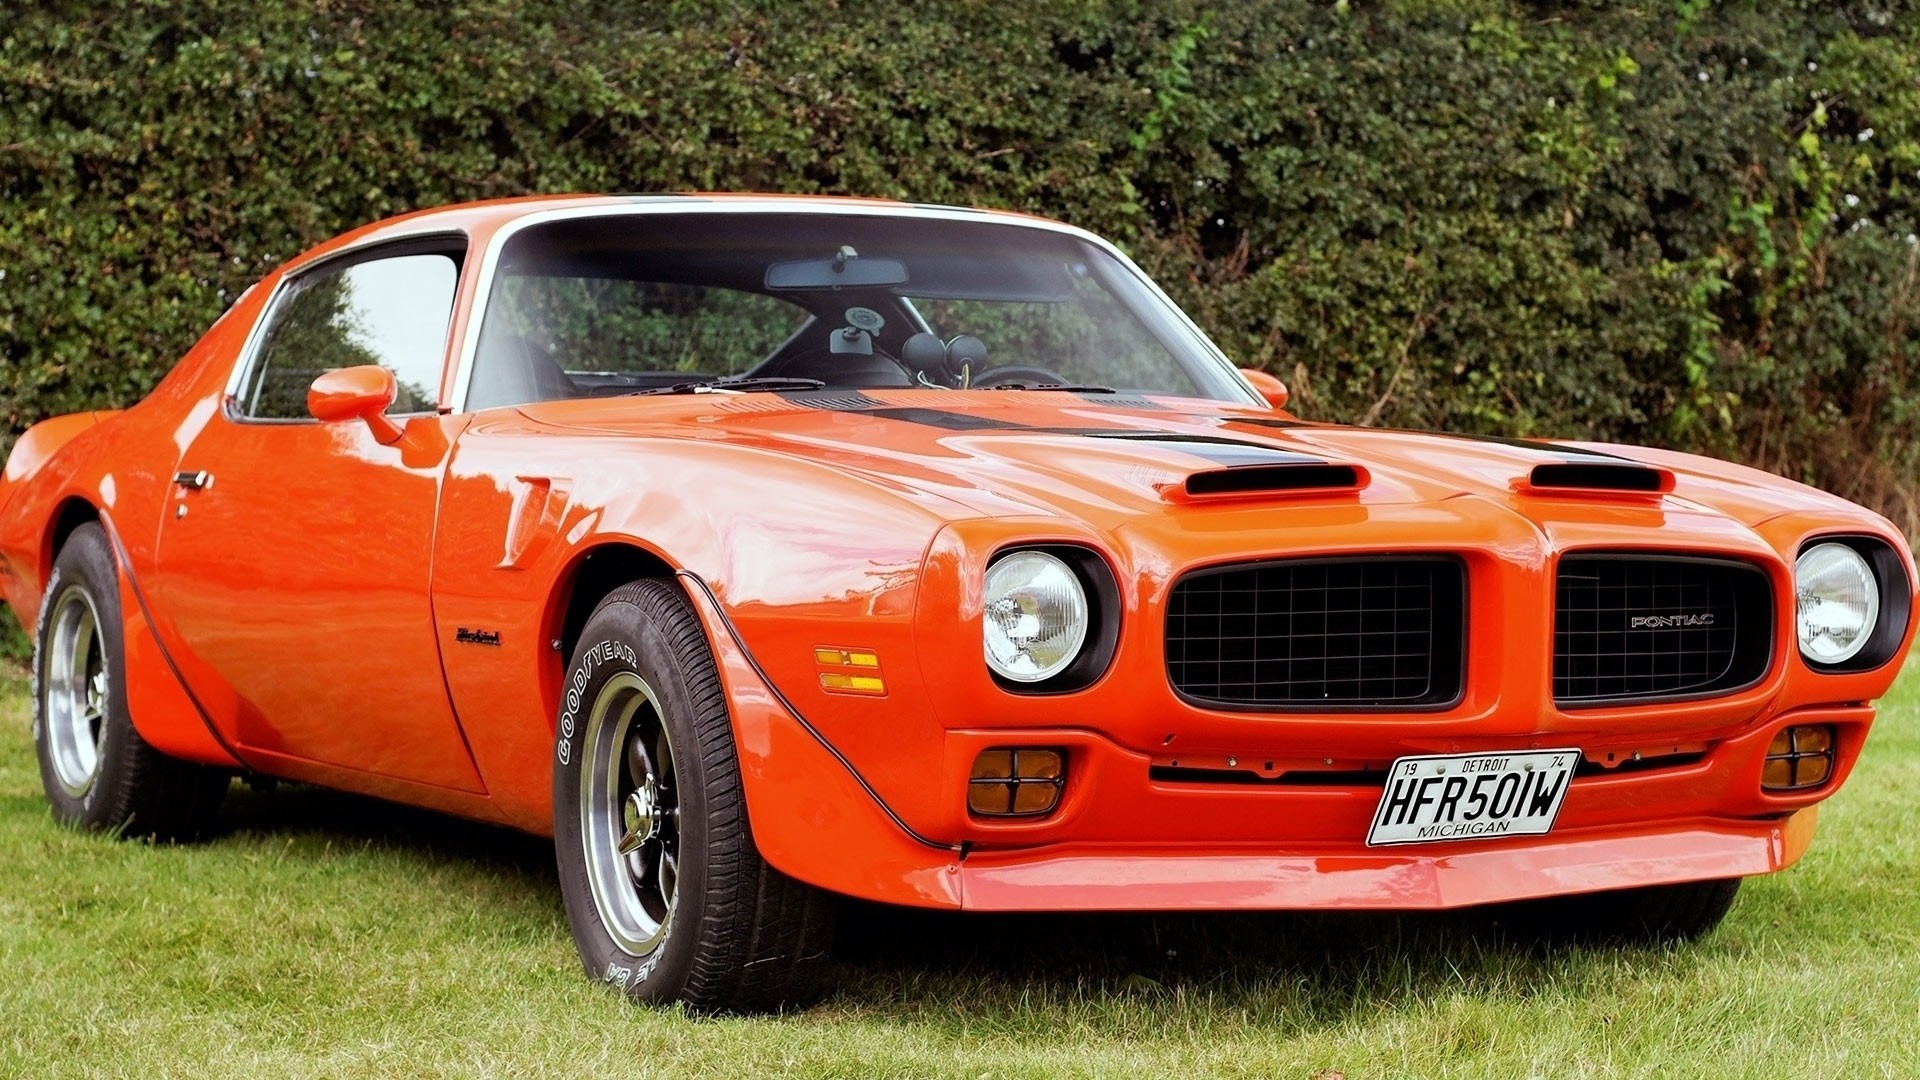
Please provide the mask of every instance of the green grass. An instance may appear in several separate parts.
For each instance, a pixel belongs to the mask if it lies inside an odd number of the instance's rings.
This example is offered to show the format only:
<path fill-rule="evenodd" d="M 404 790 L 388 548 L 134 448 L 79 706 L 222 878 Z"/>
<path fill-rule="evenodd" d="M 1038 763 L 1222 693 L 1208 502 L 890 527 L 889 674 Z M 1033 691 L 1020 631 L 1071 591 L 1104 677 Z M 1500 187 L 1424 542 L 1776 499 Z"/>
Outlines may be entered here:
<path fill-rule="evenodd" d="M 845 920 L 833 994 L 818 1008 L 785 1017 L 707 1020 L 628 1006 L 581 976 L 561 913 L 549 845 L 518 835 L 306 788 L 233 792 L 218 838 L 195 846 L 154 846 L 75 834 L 52 825 L 41 796 L 29 734 L 24 679 L 5 668 L 0 688 L 0 1076 L 523 1076 L 592 1074 L 747 1077 L 776 1073 L 829 1076 L 1173 1075 L 1330 1076 L 1920 1076 L 1920 722 L 1920 671 L 1910 672 L 1886 707 L 1863 764 L 1825 812 L 1819 841 L 1797 869 L 1749 883 L 1724 926 L 1699 944 L 1672 949 L 1527 948 L 1470 915 L 987 919 L 858 909 Z"/>

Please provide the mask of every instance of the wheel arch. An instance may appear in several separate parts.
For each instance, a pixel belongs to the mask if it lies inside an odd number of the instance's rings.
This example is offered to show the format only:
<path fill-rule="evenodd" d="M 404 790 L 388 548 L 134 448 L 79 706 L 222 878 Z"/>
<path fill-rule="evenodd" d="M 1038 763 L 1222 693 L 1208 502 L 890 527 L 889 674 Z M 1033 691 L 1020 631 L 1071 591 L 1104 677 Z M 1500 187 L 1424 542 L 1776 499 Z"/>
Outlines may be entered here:
<path fill-rule="evenodd" d="M 676 577 L 676 566 L 656 550 L 628 538 L 609 538 L 574 551 L 558 575 L 548 601 L 543 636 L 553 645 L 547 650 L 548 662 L 542 665 L 541 683 L 546 723 L 551 724 L 558 711 L 560 692 L 566 669 L 590 615 L 603 599 L 617 588 L 642 578 L 658 578 L 673 582 L 675 589 L 681 588 Z"/>
<path fill-rule="evenodd" d="M 762 858 L 781 873 L 833 891 L 931 907 L 959 907 L 948 867 L 957 848 L 913 832 L 822 733 L 795 712 L 748 653 L 702 565 L 681 566 L 660 547 L 626 532 L 602 535 L 567 554 L 551 585 L 545 613 L 540 681 L 549 739 L 555 736 L 563 689 L 587 620 L 606 595 L 635 580 L 654 578 L 670 582 L 696 615 L 725 685 L 749 829 Z M 841 850 L 860 849 L 886 868 L 876 882 L 873 864 L 845 873 Z M 812 815 L 796 815 L 792 809 L 803 802 L 814 809 Z M 822 828 L 836 840 L 822 844 Z"/>
<path fill-rule="evenodd" d="M 40 578 L 44 582 L 50 577 L 53 563 L 61 549 L 76 530 L 86 523 L 100 521 L 100 512 L 92 502 L 82 496 L 70 495 L 60 501 L 48 519 L 40 562 Z"/>
<path fill-rule="evenodd" d="M 12 536 L 14 562 L 12 575 L 0 566 L 0 601 L 10 601 L 26 634 L 32 639 L 37 638 L 38 629 L 35 617 L 61 548 L 82 525 L 101 520 L 101 513 L 90 499 L 77 493 L 59 499 L 45 515 L 43 523 L 36 530 L 30 515 Z"/>

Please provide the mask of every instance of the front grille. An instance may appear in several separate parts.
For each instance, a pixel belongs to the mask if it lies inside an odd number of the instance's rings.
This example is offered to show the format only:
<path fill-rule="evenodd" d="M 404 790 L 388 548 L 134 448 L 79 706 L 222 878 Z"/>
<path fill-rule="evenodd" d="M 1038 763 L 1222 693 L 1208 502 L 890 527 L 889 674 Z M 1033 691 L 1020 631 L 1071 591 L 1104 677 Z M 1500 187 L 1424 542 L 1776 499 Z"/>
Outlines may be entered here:
<path fill-rule="evenodd" d="M 1772 595 L 1767 575 L 1750 564 L 1715 559 L 1621 555 L 1581 555 L 1561 560 L 1556 591 L 1553 691 L 1556 703 L 1564 705 L 1606 705 L 1704 696 L 1738 690 L 1763 678 L 1771 659 Z"/>
<path fill-rule="evenodd" d="M 1178 580 L 1170 595 L 1165 634 L 1169 676 L 1174 689 L 1194 703 L 1240 708 L 1313 710 L 1349 708 L 1421 709 L 1446 707 L 1459 699 L 1464 667 L 1465 568 L 1456 559 L 1369 557 L 1262 562 L 1195 571 Z"/>

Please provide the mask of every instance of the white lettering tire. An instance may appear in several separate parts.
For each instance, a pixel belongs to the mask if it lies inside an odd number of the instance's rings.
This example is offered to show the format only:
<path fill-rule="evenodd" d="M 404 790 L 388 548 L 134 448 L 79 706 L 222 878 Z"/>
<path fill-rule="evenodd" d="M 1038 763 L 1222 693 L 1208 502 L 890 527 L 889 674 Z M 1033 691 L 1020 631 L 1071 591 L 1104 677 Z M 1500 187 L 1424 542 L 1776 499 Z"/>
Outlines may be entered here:
<path fill-rule="evenodd" d="M 816 996 L 832 933 L 834 913 L 830 895 L 782 875 L 761 859 L 751 837 L 726 697 L 701 625 L 677 586 L 665 580 L 642 580 L 619 588 L 603 600 L 586 622 L 562 688 L 553 762 L 555 847 L 562 893 L 575 942 L 587 973 L 644 1004 L 680 1003 L 703 1013 L 764 1011 L 805 1004 Z"/>

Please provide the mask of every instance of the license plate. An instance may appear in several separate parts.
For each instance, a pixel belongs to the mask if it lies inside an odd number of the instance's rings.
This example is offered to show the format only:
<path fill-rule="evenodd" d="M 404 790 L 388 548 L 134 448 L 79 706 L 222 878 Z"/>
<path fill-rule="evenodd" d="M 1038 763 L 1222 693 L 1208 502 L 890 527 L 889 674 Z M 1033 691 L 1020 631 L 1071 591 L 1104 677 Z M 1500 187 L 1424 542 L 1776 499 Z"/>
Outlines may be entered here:
<path fill-rule="evenodd" d="M 1582 755 L 1576 748 L 1539 751 L 1403 757 L 1393 763 L 1367 839 L 1368 846 L 1482 839 L 1545 834 L 1551 830 Z"/>

